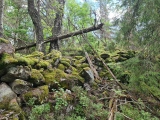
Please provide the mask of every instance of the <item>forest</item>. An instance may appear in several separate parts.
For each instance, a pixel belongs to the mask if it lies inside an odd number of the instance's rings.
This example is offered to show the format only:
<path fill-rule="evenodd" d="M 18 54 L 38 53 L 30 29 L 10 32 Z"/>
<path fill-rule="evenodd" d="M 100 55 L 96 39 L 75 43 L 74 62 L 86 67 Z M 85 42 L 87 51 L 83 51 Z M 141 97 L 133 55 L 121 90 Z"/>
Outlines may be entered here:
<path fill-rule="evenodd" d="M 160 118 L 160 39 L 160 0 L 0 0 L 0 120 L 159 120 Z"/>

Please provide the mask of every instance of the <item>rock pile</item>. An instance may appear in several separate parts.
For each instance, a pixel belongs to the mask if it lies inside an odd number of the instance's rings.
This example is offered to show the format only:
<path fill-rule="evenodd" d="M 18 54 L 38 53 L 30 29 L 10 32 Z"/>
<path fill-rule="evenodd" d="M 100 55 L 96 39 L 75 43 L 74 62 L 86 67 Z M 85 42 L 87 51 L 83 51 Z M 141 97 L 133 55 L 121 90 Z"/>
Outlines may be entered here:
<path fill-rule="evenodd" d="M 89 67 L 89 65 L 85 57 L 81 56 L 65 57 L 61 56 L 61 52 L 54 50 L 50 53 L 46 55 L 40 52 L 35 51 L 31 54 L 27 55 L 17 54 L 19 53 L 14 53 L 14 49 L 11 44 L 0 39 L 0 97 L 0 119 L 6 119 L 4 118 L 13 119 L 20 119 L 25 120 L 25 111 L 23 111 L 23 107 L 28 103 L 31 98 L 36 98 L 36 104 L 40 104 L 45 103 L 48 99 L 49 94 L 53 89 L 62 88 L 70 90 L 73 86 L 77 85 L 81 86 L 92 83 L 96 86 L 97 82 L 94 78 L 94 75 L 92 71 Z M 107 63 L 112 62 L 120 62 L 130 58 L 134 56 L 134 53 L 130 52 L 117 52 L 112 55 L 107 53 L 100 54 L 101 56 Z M 92 62 L 96 65 L 99 75 L 104 79 L 110 79 L 107 71 L 103 67 L 101 61 L 97 58 L 93 56 Z"/>

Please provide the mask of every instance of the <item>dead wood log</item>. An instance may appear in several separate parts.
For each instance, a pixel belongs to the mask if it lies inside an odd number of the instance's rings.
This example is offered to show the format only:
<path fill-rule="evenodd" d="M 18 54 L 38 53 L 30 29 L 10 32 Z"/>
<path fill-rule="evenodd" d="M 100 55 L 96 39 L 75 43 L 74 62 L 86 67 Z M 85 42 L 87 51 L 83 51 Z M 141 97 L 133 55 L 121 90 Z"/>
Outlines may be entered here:
<path fill-rule="evenodd" d="M 87 52 L 85 52 L 85 55 L 90 67 L 93 72 L 96 79 L 101 80 L 101 79 L 98 74 L 98 73 L 95 68 L 91 60 L 90 59 L 90 58 Z"/>
<path fill-rule="evenodd" d="M 102 28 L 103 24 L 102 22 L 101 24 L 100 24 L 96 26 L 94 26 L 87 28 L 77 31 L 73 32 L 63 35 L 55 37 L 49 37 L 45 42 L 44 40 L 43 45 L 44 43 L 48 43 L 56 40 L 60 40 L 74 36 L 89 32 L 97 30 Z M 16 48 L 15 51 L 16 51 L 28 48 L 36 46 L 36 43 L 33 43 L 33 44 L 22 47 Z"/>

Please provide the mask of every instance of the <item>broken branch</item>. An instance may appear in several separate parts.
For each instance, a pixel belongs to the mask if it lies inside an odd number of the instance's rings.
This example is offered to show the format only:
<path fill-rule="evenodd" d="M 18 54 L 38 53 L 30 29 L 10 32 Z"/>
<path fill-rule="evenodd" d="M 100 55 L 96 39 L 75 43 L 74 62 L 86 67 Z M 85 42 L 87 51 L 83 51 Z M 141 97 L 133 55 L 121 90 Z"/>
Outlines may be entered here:
<path fill-rule="evenodd" d="M 44 40 L 43 44 L 51 42 L 56 40 L 60 40 L 74 36 L 89 32 L 97 30 L 102 28 L 103 24 L 102 22 L 101 24 L 100 24 L 96 26 L 94 26 L 87 28 L 77 31 L 73 32 L 63 35 L 55 37 L 49 37 L 45 42 Z M 16 48 L 15 51 L 16 51 L 28 48 L 36 46 L 36 43 L 34 43 L 32 44 L 27 46 L 19 47 L 21 48 Z"/>

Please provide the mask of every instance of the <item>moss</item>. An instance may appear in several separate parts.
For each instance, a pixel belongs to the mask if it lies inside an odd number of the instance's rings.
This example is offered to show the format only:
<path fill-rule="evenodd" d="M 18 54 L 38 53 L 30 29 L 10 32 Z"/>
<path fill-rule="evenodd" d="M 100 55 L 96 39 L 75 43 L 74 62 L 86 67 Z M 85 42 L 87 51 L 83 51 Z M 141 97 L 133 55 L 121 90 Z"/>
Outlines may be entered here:
<path fill-rule="evenodd" d="M 89 65 L 90 64 L 84 63 L 79 66 L 82 68 L 89 67 Z"/>
<path fill-rule="evenodd" d="M 51 65 L 49 61 L 45 60 L 40 60 L 36 66 L 39 68 L 47 68 Z"/>
<path fill-rule="evenodd" d="M 70 63 L 69 63 L 65 61 L 61 61 L 60 63 L 67 67 L 70 67 L 71 66 Z"/>
<path fill-rule="evenodd" d="M 62 56 L 61 52 L 56 50 L 52 50 L 52 51 L 44 57 L 47 59 L 51 59 L 56 57 L 57 58 L 61 58 Z"/>
<path fill-rule="evenodd" d="M 83 58 L 83 56 L 75 56 L 75 59 L 79 60 Z"/>
<path fill-rule="evenodd" d="M 72 72 L 72 75 L 69 76 L 69 79 L 74 80 L 78 80 L 82 83 L 86 82 L 85 81 L 84 78 L 83 78 L 79 75 L 80 74 L 76 72 Z"/>
<path fill-rule="evenodd" d="M 27 92 L 22 95 L 23 99 L 26 103 L 32 98 L 36 98 L 36 100 L 35 104 L 40 104 L 44 103 L 44 102 L 48 96 L 49 92 L 48 86 L 46 85 L 42 86 L 41 86 L 33 90 Z"/>
<path fill-rule="evenodd" d="M 9 43 L 9 41 L 3 38 L 0 38 L 0 43 Z"/>
<path fill-rule="evenodd" d="M 45 85 L 38 88 L 42 91 L 42 95 L 41 93 L 39 100 L 40 98 L 41 104 L 45 98 L 46 100 L 49 94 L 49 90 L 48 85 Z"/>
<path fill-rule="evenodd" d="M 82 68 L 86 71 L 91 69 L 88 67 Z"/>
<path fill-rule="evenodd" d="M 6 53 L 5 53 L 1 55 L 0 64 L 0 69 L 4 69 L 6 66 L 7 65 L 11 64 L 15 64 L 19 61 L 12 56 Z"/>
<path fill-rule="evenodd" d="M 20 54 L 16 54 L 15 53 L 14 58 L 18 60 L 18 63 L 17 64 L 21 65 L 21 64 L 34 66 L 37 62 L 38 63 L 39 60 L 37 58 L 31 57 L 30 58 L 27 56 Z"/>
<path fill-rule="evenodd" d="M 12 99 L 9 104 L 8 107 L 9 110 L 12 110 L 16 112 L 20 112 L 21 110 L 20 106 L 18 104 L 16 99 Z"/>
<path fill-rule="evenodd" d="M 84 62 L 85 62 L 86 58 L 84 57 L 79 60 L 76 60 L 74 64 L 77 65 L 75 64 L 80 64 Z"/>
<path fill-rule="evenodd" d="M 53 71 L 53 69 L 49 71 L 48 70 L 43 73 L 43 74 L 45 78 L 45 83 L 49 85 L 53 85 L 59 83 L 61 79 L 66 79 L 67 78 L 67 74 L 65 73 L 63 73 L 65 72 L 59 69 L 54 69 Z"/>
<path fill-rule="evenodd" d="M 56 72 L 53 70 L 47 70 L 43 72 L 43 75 L 45 79 L 45 83 L 48 85 L 52 84 L 57 81 L 55 79 Z"/>
<path fill-rule="evenodd" d="M 31 76 L 29 80 L 31 83 L 39 85 L 40 84 L 44 83 L 45 82 L 45 78 L 44 77 L 39 70 L 33 69 L 32 68 L 31 75 Z"/>
<path fill-rule="evenodd" d="M 59 64 L 58 66 L 58 70 L 59 69 L 63 71 L 65 70 L 65 66 L 63 64 Z"/>
<path fill-rule="evenodd" d="M 66 58 L 63 57 L 63 59 L 62 57 L 60 61 L 64 61 L 69 63 L 70 64 L 71 63 L 70 59 Z"/>
<path fill-rule="evenodd" d="M 34 58 L 32 57 L 37 58 L 43 58 L 44 56 L 44 54 L 42 52 L 36 51 L 32 53 L 31 54 L 26 56 L 28 58 Z"/>
<path fill-rule="evenodd" d="M 10 101 L 11 100 L 6 97 L 3 97 L 3 101 L 0 102 L 0 109 L 4 109 L 8 108 L 8 104 Z"/>

